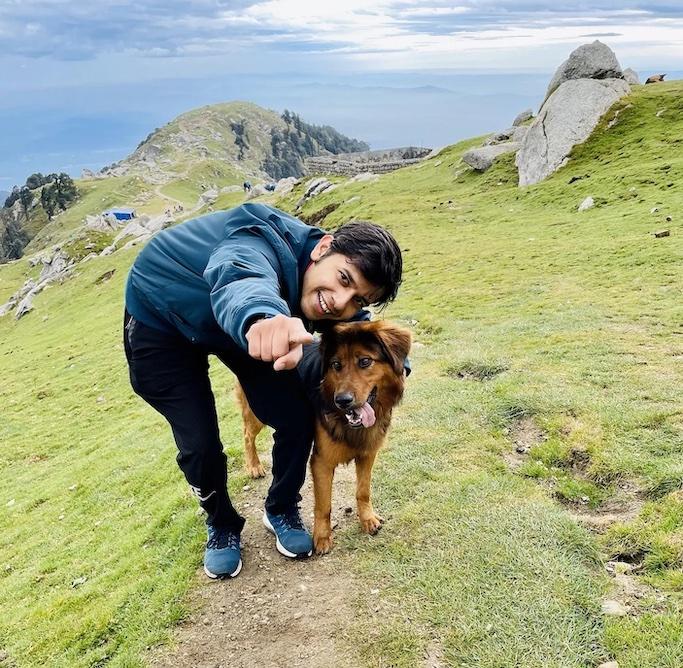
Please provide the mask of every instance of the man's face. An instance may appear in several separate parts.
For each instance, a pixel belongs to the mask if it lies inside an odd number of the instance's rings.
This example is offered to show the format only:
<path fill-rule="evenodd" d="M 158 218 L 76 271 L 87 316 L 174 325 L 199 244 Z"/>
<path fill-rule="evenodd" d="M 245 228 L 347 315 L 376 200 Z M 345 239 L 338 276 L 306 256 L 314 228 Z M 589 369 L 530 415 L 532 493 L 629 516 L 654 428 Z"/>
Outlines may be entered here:
<path fill-rule="evenodd" d="M 305 317 L 309 320 L 348 320 L 359 310 L 376 300 L 380 290 L 366 280 L 358 268 L 345 256 L 338 253 L 327 254 L 333 237 L 326 234 L 311 252 L 312 263 L 304 274 L 300 306 Z"/>

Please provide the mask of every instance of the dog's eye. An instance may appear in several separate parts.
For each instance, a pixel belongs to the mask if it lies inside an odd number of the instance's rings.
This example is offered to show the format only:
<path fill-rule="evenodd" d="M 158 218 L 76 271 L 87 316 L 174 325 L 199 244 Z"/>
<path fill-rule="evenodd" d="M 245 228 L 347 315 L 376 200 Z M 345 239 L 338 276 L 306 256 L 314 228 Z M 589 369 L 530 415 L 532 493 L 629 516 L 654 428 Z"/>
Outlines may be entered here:
<path fill-rule="evenodd" d="M 341 362 L 338 360 L 332 360 L 330 364 L 331 368 L 336 371 L 340 371 L 342 367 Z"/>
<path fill-rule="evenodd" d="M 360 368 L 368 368 L 372 363 L 372 359 L 368 357 L 364 357 L 359 359 L 358 364 Z"/>

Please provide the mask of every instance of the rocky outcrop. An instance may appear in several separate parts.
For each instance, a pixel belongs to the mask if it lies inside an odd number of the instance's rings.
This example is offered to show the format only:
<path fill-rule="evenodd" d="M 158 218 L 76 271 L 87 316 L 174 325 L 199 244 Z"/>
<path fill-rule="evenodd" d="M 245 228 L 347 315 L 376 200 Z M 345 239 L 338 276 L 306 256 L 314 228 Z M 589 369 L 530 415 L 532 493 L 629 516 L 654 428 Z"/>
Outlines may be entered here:
<path fill-rule="evenodd" d="M 512 125 L 516 127 L 521 125 L 527 121 L 533 118 L 533 109 L 528 109 L 522 112 L 517 115 L 513 121 Z"/>
<path fill-rule="evenodd" d="M 504 154 L 516 151 L 520 146 L 515 142 L 506 142 L 468 150 L 462 157 L 463 161 L 477 171 L 481 172 L 485 171 L 491 167 L 496 158 Z"/>
<path fill-rule="evenodd" d="M 303 162 L 307 173 L 312 174 L 316 173 L 352 176 L 365 172 L 386 173 L 407 166 L 418 163 L 427 158 L 432 152 L 432 148 L 412 147 L 370 151 L 332 155 L 318 156 L 308 158 Z"/>
<path fill-rule="evenodd" d="M 564 83 L 571 80 L 588 79 L 623 79 L 623 72 L 614 52 L 606 45 L 598 40 L 580 46 L 572 52 L 567 60 L 562 63 L 555 73 L 548 87 L 545 98 L 546 99 Z"/>
<path fill-rule="evenodd" d="M 296 185 L 301 181 L 295 177 L 286 177 L 278 181 L 274 192 L 282 196 L 283 196 L 291 192 Z"/>
<path fill-rule="evenodd" d="M 169 212 L 158 216 L 151 216 L 144 214 L 130 221 L 119 233 L 114 239 L 111 245 L 103 250 L 100 255 L 108 255 L 115 251 L 118 242 L 127 237 L 133 237 L 138 242 L 147 240 L 175 220 Z"/>
<path fill-rule="evenodd" d="M 306 201 L 326 191 L 330 191 L 336 188 L 336 185 L 323 177 L 310 180 L 307 184 L 303 195 L 297 203 L 296 208 L 298 211 Z"/>
<path fill-rule="evenodd" d="M 99 215 L 86 215 L 85 222 L 85 227 L 94 230 L 106 232 L 110 232 L 121 227 L 121 222 L 113 214 L 101 214 Z"/>
<path fill-rule="evenodd" d="M 219 196 L 219 191 L 215 186 L 203 192 L 200 196 L 197 204 L 198 208 L 205 205 L 211 205 L 215 203 Z"/>
<path fill-rule="evenodd" d="M 0 306 L 0 316 L 4 316 L 14 309 L 15 316 L 17 320 L 33 309 L 33 298 L 50 284 L 62 280 L 67 277 L 75 263 L 66 253 L 59 248 L 55 248 L 52 254 L 45 255 L 28 262 L 33 266 L 39 262 L 43 265 L 38 280 L 28 279 L 23 285 L 4 305 Z"/>
<path fill-rule="evenodd" d="M 564 81 L 544 104 L 536 119 L 529 128 L 527 135 L 516 157 L 516 162 L 519 172 L 519 185 L 524 186 L 536 183 L 544 179 L 565 163 L 573 146 L 586 140 L 597 124 L 601 116 L 618 100 L 630 91 L 628 84 L 622 79 L 581 79 Z"/>
<path fill-rule="evenodd" d="M 623 76 L 627 83 L 631 85 L 635 85 L 640 84 L 639 75 L 631 68 L 626 68 L 623 72 Z"/>

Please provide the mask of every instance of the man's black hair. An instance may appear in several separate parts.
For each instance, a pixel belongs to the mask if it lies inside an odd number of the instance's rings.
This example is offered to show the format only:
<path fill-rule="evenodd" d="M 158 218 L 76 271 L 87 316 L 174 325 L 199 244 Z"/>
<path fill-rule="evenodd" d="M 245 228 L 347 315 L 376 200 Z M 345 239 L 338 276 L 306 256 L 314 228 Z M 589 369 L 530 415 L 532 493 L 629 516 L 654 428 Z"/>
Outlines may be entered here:
<path fill-rule="evenodd" d="M 350 259 L 368 282 L 382 290 L 379 296 L 373 303 L 374 306 L 384 306 L 396 298 L 402 279 L 402 260 L 401 251 L 394 237 L 386 230 L 380 226 L 366 221 L 355 221 L 344 224 L 333 233 L 333 239 L 329 252 L 342 254 Z"/>

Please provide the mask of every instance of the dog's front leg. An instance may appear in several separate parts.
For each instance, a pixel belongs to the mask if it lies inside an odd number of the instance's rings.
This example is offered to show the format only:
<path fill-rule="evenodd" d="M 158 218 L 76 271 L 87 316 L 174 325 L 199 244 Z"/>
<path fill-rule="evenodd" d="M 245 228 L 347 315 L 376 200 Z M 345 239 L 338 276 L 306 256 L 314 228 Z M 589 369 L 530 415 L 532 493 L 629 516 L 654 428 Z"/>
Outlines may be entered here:
<path fill-rule="evenodd" d="M 314 450 L 311 460 L 311 469 L 314 487 L 314 519 L 313 542 L 317 554 L 326 554 L 331 550 L 333 542 L 332 538 L 331 517 L 332 486 L 335 467 L 325 460 L 319 453 Z"/>
<path fill-rule="evenodd" d="M 373 535 L 379 531 L 384 520 L 374 513 L 371 501 L 371 478 L 376 452 L 372 452 L 355 458 L 357 483 L 356 494 L 358 515 L 361 523 L 362 530 L 367 533 Z"/>

